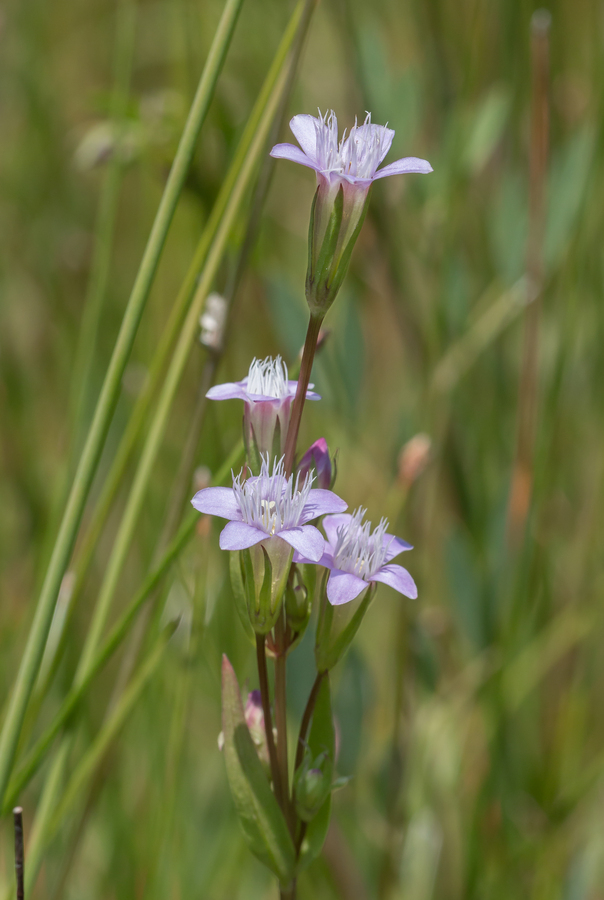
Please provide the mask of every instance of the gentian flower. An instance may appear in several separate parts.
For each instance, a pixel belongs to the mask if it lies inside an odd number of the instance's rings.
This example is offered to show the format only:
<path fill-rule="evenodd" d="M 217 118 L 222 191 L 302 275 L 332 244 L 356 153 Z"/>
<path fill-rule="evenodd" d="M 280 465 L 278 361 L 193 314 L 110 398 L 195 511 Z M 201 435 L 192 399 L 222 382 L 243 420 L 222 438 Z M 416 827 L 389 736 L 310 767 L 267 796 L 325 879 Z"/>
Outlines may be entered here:
<path fill-rule="evenodd" d="M 272 456 L 280 456 L 284 449 L 291 411 L 291 405 L 297 389 L 297 381 L 289 380 L 287 367 L 281 357 L 268 357 L 263 360 L 254 359 L 250 365 L 248 376 L 239 382 L 216 385 L 207 392 L 206 396 L 213 400 L 240 399 L 244 401 L 244 438 L 248 459 L 258 468 L 260 464 L 260 457 L 266 453 Z M 310 400 L 319 400 L 320 396 L 309 389 L 306 396 Z"/>
<path fill-rule="evenodd" d="M 316 480 L 319 487 L 328 489 L 332 483 L 332 464 L 327 443 L 325 438 L 320 438 L 313 443 L 303 455 L 297 467 L 297 471 L 301 478 L 305 478 L 308 473 L 314 470 L 316 474 Z"/>
<path fill-rule="evenodd" d="M 269 470 L 268 456 L 264 455 L 260 475 L 243 480 L 241 473 L 233 478 L 233 488 L 210 487 L 198 492 L 191 501 L 193 506 L 202 513 L 218 516 L 230 520 L 220 534 L 220 548 L 226 550 L 244 550 L 260 543 L 278 539 L 300 553 L 311 562 L 319 562 L 325 548 L 325 541 L 318 529 L 309 522 L 327 513 L 339 513 L 347 508 L 347 503 L 329 490 L 312 488 L 313 478 L 309 473 L 301 485 L 299 476 L 286 478 L 282 459 L 274 463 L 272 475 Z"/>
<path fill-rule="evenodd" d="M 415 599 L 417 595 L 416 585 L 408 571 L 398 564 L 391 564 L 391 560 L 403 551 L 412 549 L 411 545 L 397 537 L 387 533 L 388 522 L 384 518 L 372 532 L 370 521 L 362 523 L 366 510 L 360 508 L 352 514 L 331 515 L 324 518 L 323 525 L 327 538 L 325 552 L 319 563 L 330 570 L 327 586 L 327 598 L 335 607 L 356 599 L 371 583 L 380 582 L 388 585 L 409 598 Z M 295 556 L 295 562 L 305 562 L 308 560 Z"/>
<path fill-rule="evenodd" d="M 286 159 L 313 169 L 316 173 L 318 185 L 312 212 L 309 236 L 309 265 L 307 274 L 306 291 L 311 313 L 323 316 L 336 296 L 347 270 L 353 246 L 360 230 L 366 209 L 369 190 L 374 181 L 395 174 L 430 173 L 433 167 L 425 160 L 412 157 L 400 159 L 378 170 L 390 148 L 395 132 L 387 127 L 373 124 L 369 112 L 362 126 L 356 125 L 338 141 L 338 127 L 336 115 L 332 112 L 316 117 L 303 114 L 294 116 L 289 125 L 301 147 L 285 143 L 274 146 L 270 152 L 273 157 Z"/>

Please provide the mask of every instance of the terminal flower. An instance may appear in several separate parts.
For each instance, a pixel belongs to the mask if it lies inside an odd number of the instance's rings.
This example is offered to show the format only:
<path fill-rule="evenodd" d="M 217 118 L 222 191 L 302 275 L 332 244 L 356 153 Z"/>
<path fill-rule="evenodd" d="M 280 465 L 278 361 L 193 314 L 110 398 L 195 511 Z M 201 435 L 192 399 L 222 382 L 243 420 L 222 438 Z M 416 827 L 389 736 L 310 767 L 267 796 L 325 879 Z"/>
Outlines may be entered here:
<path fill-rule="evenodd" d="M 216 385 L 207 392 L 207 398 L 215 400 L 240 399 L 244 401 L 244 437 L 248 458 L 258 462 L 263 453 L 279 455 L 283 452 L 290 418 L 292 402 L 297 388 L 297 381 L 289 380 L 287 367 L 281 357 L 276 358 L 268 357 L 264 360 L 254 359 L 251 363 L 247 377 L 239 382 Z M 310 400 L 319 400 L 320 396 L 309 388 L 306 397 Z"/>
<path fill-rule="evenodd" d="M 413 600 L 417 597 L 417 588 L 409 572 L 399 564 L 391 564 L 391 560 L 403 551 L 412 549 L 411 545 L 396 536 L 387 533 L 388 522 L 384 518 L 372 532 L 370 521 L 362 523 L 366 510 L 360 508 L 352 514 L 340 514 L 327 516 L 323 522 L 327 540 L 324 554 L 319 563 L 330 570 L 327 586 L 327 597 L 332 605 L 337 606 L 353 600 L 372 583 L 379 582 L 386 584 Z M 296 555 L 295 562 L 307 562 Z"/>
<path fill-rule="evenodd" d="M 267 454 L 262 459 L 260 475 L 243 480 L 241 473 L 233 478 L 233 488 L 210 487 L 198 492 L 191 501 L 193 506 L 202 513 L 218 516 L 229 520 L 220 536 L 220 548 L 226 550 L 244 550 L 273 538 L 279 538 L 311 562 L 319 562 L 325 548 L 325 541 L 318 529 L 309 523 L 321 515 L 343 512 L 348 505 L 330 490 L 312 489 L 313 477 L 309 473 L 301 484 L 300 476 L 285 478 L 283 460 L 274 463 L 271 474 Z"/>
<path fill-rule="evenodd" d="M 358 236 L 366 209 L 369 190 L 374 181 L 392 175 L 413 173 L 428 174 L 433 169 L 426 160 L 411 157 L 403 158 L 378 169 L 390 149 L 395 132 L 386 126 L 372 124 L 369 112 L 362 126 L 356 124 L 338 140 L 338 121 L 333 111 L 323 116 L 319 111 L 319 117 L 303 114 L 293 116 L 290 127 L 300 146 L 287 143 L 275 145 L 270 152 L 273 157 L 291 160 L 316 171 L 318 185 L 312 212 L 309 239 L 309 263 L 306 288 L 311 313 L 323 316 L 335 298 L 346 272 L 354 244 Z"/>

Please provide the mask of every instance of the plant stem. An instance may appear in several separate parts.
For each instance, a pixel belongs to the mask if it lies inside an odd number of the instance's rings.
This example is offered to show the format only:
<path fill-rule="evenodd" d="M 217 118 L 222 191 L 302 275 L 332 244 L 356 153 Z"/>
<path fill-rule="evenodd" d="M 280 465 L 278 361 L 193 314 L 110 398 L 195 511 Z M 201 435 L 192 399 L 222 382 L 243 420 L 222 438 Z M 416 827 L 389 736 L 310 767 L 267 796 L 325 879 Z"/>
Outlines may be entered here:
<path fill-rule="evenodd" d="M 85 506 L 121 389 L 122 379 L 157 269 L 159 261 L 196 145 L 232 35 L 242 0 L 228 0 L 207 61 L 176 153 L 127 306 L 87 438 L 85 443 L 47 571 L 0 737 L 0 806 L 3 801 L 28 703 L 37 677 L 61 583 L 73 549 Z"/>
<path fill-rule="evenodd" d="M 23 900 L 24 896 L 24 852 L 22 808 L 17 806 L 13 811 L 14 821 L 15 855 L 16 892 L 17 900 Z"/>
<path fill-rule="evenodd" d="M 284 624 L 284 614 L 282 614 L 277 621 L 275 628 L 276 644 L 277 650 L 275 658 L 275 713 L 277 733 L 277 759 L 279 767 L 283 797 L 283 809 L 288 826 L 293 838 L 295 834 L 295 826 L 289 788 L 287 724 L 286 671 L 287 645 Z"/>
<path fill-rule="evenodd" d="M 298 769 L 303 760 L 306 736 L 323 679 L 329 674 L 326 671 L 322 672 L 318 672 L 307 702 L 301 722 L 296 751 L 294 771 Z"/>
<path fill-rule="evenodd" d="M 310 378 L 319 334 L 324 316 L 315 316 L 311 314 L 304 346 L 296 394 L 293 405 L 291 417 L 287 435 L 285 450 L 285 463 L 286 477 L 292 474 L 300 424 Z"/>
<path fill-rule="evenodd" d="M 517 545 L 523 532 L 531 501 L 532 492 L 538 396 L 539 333 L 543 283 L 543 242 L 545 222 L 545 197 L 547 170 L 549 127 L 549 34 L 551 19 L 549 12 L 539 9 L 531 19 L 532 102 L 530 161 L 529 219 L 526 268 L 528 285 L 527 307 L 525 315 L 522 366 L 519 388 L 516 454 L 512 476 L 508 515 L 508 541 L 513 546 Z"/>
<path fill-rule="evenodd" d="M 259 682 L 264 716 L 264 720 L 271 772 L 275 795 L 281 808 L 283 808 L 283 795 L 273 731 L 266 657 L 265 636 L 256 634 L 256 647 Z"/>

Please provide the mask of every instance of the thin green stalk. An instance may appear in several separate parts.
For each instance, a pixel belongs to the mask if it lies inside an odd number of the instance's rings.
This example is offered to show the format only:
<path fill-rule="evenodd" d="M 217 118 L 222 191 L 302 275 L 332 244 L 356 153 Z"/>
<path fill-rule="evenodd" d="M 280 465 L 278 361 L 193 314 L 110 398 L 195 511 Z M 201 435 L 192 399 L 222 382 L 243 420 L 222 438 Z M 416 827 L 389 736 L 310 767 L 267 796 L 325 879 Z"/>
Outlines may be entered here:
<path fill-rule="evenodd" d="M 195 148 L 231 38 L 242 0 L 227 1 L 167 182 L 127 307 L 71 490 L 43 585 L 0 737 L 0 804 L 3 801 L 28 703 L 36 680 L 62 579 L 71 555 L 85 506 L 119 394 L 123 375 L 152 284 L 167 235 Z"/>
<path fill-rule="evenodd" d="M 136 6 L 134 0 L 121 0 L 118 10 L 115 70 L 115 81 L 110 104 L 110 120 L 115 133 L 115 150 L 108 162 L 100 195 L 90 276 L 82 316 L 78 341 L 73 368 L 71 410 L 72 408 L 73 454 L 77 451 L 79 439 L 84 425 L 86 404 L 91 386 L 90 381 L 96 346 L 98 328 L 108 285 L 114 233 L 124 167 L 120 149 L 120 144 L 124 131 L 136 35 Z"/>
<path fill-rule="evenodd" d="M 170 365 L 148 434 L 126 507 L 115 540 L 80 661 L 79 672 L 85 671 L 97 647 L 109 613 L 110 607 L 134 533 L 152 471 L 164 434 L 172 404 L 192 346 L 198 331 L 198 319 L 206 297 L 210 290 L 223 256 L 227 241 L 266 140 L 285 82 L 285 70 L 290 47 L 296 34 L 304 4 L 300 2 L 296 8 L 267 78 L 271 91 L 266 90 L 266 82 L 262 94 L 263 105 L 257 104 L 248 126 L 254 124 L 252 141 L 231 194 L 211 248 Z"/>
<path fill-rule="evenodd" d="M 90 778 L 101 763 L 107 751 L 128 719 L 140 696 L 158 667 L 174 629 L 173 624 L 160 638 L 135 676 L 122 695 L 112 714 L 96 737 L 94 741 L 80 760 L 63 793 L 61 801 L 50 820 L 43 836 L 43 842 L 46 847 L 59 827 L 61 822 L 74 803 L 81 797 Z"/>
<path fill-rule="evenodd" d="M 93 680 L 123 641 L 138 612 L 153 592 L 194 533 L 199 517 L 198 513 L 191 513 L 182 526 L 159 563 L 146 579 L 134 599 L 115 624 L 101 647 L 96 654 L 85 676 L 77 686 L 72 687 L 53 717 L 52 721 L 33 747 L 11 780 L 1 813 L 8 811 L 25 788 L 39 767 L 47 750 L 57 735 L 70 718 L 85 694 Z M 213 484 L 221 484 L 243 454 L 243 442 L 239 441 L 213 480 Z"/>

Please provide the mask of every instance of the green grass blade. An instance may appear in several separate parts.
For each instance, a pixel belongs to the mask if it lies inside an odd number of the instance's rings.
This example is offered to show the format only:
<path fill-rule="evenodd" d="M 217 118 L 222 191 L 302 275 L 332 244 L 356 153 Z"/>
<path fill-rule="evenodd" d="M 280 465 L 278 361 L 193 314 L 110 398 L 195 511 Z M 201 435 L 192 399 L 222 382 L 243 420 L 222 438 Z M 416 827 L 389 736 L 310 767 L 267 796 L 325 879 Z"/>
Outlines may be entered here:
<path fill-rule="evenodd" d="M 242 0 L 227 1 L 166 185 L 127 307 L 71 490 L 39 599 L 0 738 L 0 802 L 6 790 L 26 709 L 36 680 L 61 582 L 72 551 L 86 502 L 120 390 L 122 378 L 157 268 L 159 260 L 193 154 L 197 139 L 213 94 L 217 79 L 231 39 Z"/>

